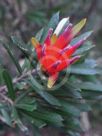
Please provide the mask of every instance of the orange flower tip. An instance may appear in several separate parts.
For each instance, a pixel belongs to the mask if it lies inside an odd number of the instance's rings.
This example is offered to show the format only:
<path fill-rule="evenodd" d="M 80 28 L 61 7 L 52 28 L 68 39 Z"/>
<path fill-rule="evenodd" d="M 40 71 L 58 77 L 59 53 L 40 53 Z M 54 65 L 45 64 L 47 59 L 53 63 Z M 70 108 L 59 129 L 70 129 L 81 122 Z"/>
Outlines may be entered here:
<path fill-rule="evenodd" d="M 54 32 L 54 34 L 56 34 L 58 36 L 64 27 L 65 25 L 69 23 L 69 17 L 65 18 L 63 18 L 59 23 L 57 27 Z"/>
<path fill-rule="evenodd" d="M 35 37 L 32 37 L 31 40 L 32 45 L 36 48 L 38 48 L 36 47 L 40 44 L 39 43 Z"/>
<path fill-rule="evenodd" d="M 72 58 L 69 60 L 69 63 L 72 64 L 81 58 L 81 56 L 76 56 Z"/>
<path fill-rule="evenodd" d="M 86 23 L 87 19 L 85 18 L 83 19 L 77 24 L 73 27 L 72 32 L 73 36 L 77 35 L 82 28 L 83 28 Z"/>

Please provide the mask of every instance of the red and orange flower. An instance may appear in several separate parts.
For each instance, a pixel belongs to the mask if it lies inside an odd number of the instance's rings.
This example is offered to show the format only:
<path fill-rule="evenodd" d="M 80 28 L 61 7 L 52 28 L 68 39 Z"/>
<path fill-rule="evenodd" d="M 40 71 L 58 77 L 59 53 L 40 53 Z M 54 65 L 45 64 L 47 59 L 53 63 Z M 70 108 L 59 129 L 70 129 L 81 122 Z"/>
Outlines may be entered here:
<path fill-rule="evenodd" d="M 59 23 L 56 29 L 52 35 L 53 30 L 54 29 L 50 28 L 46 37 L 44 41 L 43 45 L 42 45 L 38 42 L 36 38 L 33 37 L 31 40 L 32 44 L 35 48 L 37 55 L 39 61 L 41 66 L 41 70 L 42 70 L 48 74 L 49 76 L 48 83 L 48 87 L 51 88 L 54 84 L 57 79 L 59 72 L 68 67 L 73 63 L 77 61 L 80 57 L 81 56 L 76 56 L 72 57 L 73 53 L 77 50 L 77 48 L 81 46 L 86 39 L 87 38 L 82 39 L 75 44 L 76 45 L 71 46 L 70 43 L 74 37 L 78 34 L 81 29 L 82 29 L 86 22 L 86 19 L 81 20 L 78 24 L 74 26 L 70 23 L 69 22 L 69 18 L 63 18 Z"/>

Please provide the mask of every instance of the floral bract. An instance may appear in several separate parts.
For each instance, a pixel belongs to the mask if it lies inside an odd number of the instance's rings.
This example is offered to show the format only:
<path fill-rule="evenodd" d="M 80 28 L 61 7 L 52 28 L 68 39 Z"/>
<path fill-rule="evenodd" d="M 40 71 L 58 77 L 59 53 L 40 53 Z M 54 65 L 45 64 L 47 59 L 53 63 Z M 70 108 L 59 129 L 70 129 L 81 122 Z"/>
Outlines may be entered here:
<path fill-rule="evenodd" d="M 53 86 L 58 77 L 59 72 L 68 67 L 75 62 L 80 58 L 80 54 L 79 56 L 73 56 L 72 58 L 73 53 L 81 46 L 86 39 L 85 37 L 77 42 L 75 45 L 71 46 L 70 43 L 74 37 L 78 34 L 81 29 L 82 29 L 86 22 L 86 19 L 81 20 L 78 24 L 74 26 L 69 22 L 69 18 L 63 18 L 59 23 L 54 33 L 52 28 L 50 28 L 46 37 L 44 41 L 43 45 L 42 45 L 38 42 L 36 38 L 33 37 L 31 40 L 32 44 L 35 48 L 37 55 L 41 68 L 41 70 L 47 73 L 49 77 L 48 81 L 48 85 L 46 85 L 50 88 Z"/>

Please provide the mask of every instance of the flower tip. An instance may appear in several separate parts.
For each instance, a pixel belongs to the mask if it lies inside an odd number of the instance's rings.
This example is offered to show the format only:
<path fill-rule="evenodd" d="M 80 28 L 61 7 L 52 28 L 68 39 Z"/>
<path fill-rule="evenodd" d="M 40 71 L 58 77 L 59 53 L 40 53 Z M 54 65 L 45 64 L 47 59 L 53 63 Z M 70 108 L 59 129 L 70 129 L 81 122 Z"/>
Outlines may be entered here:
<path fill-rule="evenodd" d="M 79 23 L 74 26 L 72 31 L 73 35 L 73 36 L 77 35 L 79 31 L 83 28 L 86 23 L 87 19 L 85 18 L 83 19 L 79 22 Z"/>
<path fill-rule="evenodd" d="M 87 18 L 85 18 L 81 21 L 85 22 L 83 23 L 86 24 Z"/>
<path fill-rule="evenodd" d="M 48 82 L 47 86 L 50 90 L 52 88 L 56 81 L 58 76 L 58 73 L 55 73 L 55 74 L 51 76 L 48 78 Z"/>
<path fill-rule="evenodd" d="M 36 48 L 39 44 L 39 43 L 35 37 L 32 37 L 31 40 L 32 45 Z"/>
<path fill-rule="evenodd" d="M 54 80 L 50 78 L 48 81 L 47 87 L 50 89 L 52 88 L 55 82 Z"/>

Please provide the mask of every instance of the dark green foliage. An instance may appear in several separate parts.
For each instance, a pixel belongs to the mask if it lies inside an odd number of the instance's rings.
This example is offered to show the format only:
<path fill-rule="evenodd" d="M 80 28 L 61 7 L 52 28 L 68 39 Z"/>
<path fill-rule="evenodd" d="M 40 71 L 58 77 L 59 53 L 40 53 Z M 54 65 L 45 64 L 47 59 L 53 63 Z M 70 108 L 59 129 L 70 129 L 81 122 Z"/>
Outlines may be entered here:
<path fill-rule="evenodd" d="M 15 94 L 15 90 L 14 90 L 12 81 L 11 77 L 7 71 L 5 70 L 2 72 L 4 80 L 8 90 L 8 94 L 11 99 L 14 100 L 15 100 L 16 95 Z"/>
<path fill-rule="evenodd" d="M 46 89 L 48 87 L 43 87 L 42 80 L 39 78 L 37 69 L 32 74 L 33 66 L 37 64 L 36 57 L 30 45 L 26 44 L 15 36 L 11 36 L 12 40 L 14 44 L 20 49 L 25 56 L 24 60 L 26 64 L 22 68 L 18 62 L 12 54 L 10 49 L 7 45 L 5 46 L 9 54 L 18 70 L 21 74 L 15 82 L 11 78 L 10 73 L 5 70 L 2 71 L 3 78 L 7 87 L 8 92 L 6 95 L 7 99 L 5 100 L 9 103 L 5 103 L 0 104 L 0 114 L 3 118 L 5 123 L 10 126 L 13 127 L 17 125 L 23 132 L 30 133 L 25 124 L 25 120 L 35 128 L 36 132 L 36 136 L 40 136 L 39 129 L 45 126 L 51 126 L 59 128 L 66 133 L 71 136 L 79 136 L 81 129 L 79 117 L 81 112 L 85 111 L 87 112 L 91 110 L 91 106 L 88 100 L 94 98 L 94 100 L 99 99 L 102 94 L 102 84 L 98 80 L 96 76 L 102 74 L 102 69 L 94 67 L 96 66 L 95 61 L 89 58 L 87 60 L 88 51 L 95 46 L 91 42 L 87 42 L 80 48 L 79 48 L 75 54 L 79 54 L 83 55 L 82 59 L 71 67 L 70 76 L 69 74 L 68 80 L 64 85 L 60 87 L 53 90 Z M 43 42 L 50 27 L 54 29 L 57 25 L 59 21 L 59 12 L 53 16 L 47 26 L 39 32 L 36 36 L 39 41 Z M 72 41 L 72 45 L 76 43 L 80 38 L 89 36 L 92 32 L 90 31 L 85 33 Z M 63 77 L 59 76 L 59 81 L 61 81 Z M 40 13 L 39 16 L 43 16 Z M 34 64 L 32 65 L 30 67 L 30 64 Z M 24 69 L 26 71 L 21 71 Z"/>

